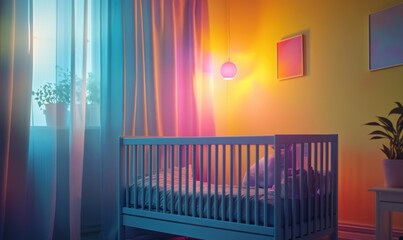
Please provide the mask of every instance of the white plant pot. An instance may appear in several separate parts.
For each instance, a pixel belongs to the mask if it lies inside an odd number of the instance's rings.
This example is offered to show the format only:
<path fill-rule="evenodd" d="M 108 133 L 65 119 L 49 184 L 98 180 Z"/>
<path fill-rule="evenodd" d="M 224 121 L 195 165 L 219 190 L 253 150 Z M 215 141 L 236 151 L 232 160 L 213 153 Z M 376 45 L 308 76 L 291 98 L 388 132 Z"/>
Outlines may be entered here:
<path fill-rule="evenodd" d="M 399 188 L 403 188 L 403 161 L 402 159 L 398 160 L 392 159 L 385 159 L 384 161 L 383 159 L 384 177 L 384 183 L 386 187 Z"/>
<path fill-rule="evenodd" d="M 45 104 L 45 108 L 44 112 L 46 120 L 47 126 L 54 127 L 66 127 L 67 125 L 68 109 L 67 111 L 68 105 L 69 104 L 62 103 L 59 103 L 55 104 Z"/>

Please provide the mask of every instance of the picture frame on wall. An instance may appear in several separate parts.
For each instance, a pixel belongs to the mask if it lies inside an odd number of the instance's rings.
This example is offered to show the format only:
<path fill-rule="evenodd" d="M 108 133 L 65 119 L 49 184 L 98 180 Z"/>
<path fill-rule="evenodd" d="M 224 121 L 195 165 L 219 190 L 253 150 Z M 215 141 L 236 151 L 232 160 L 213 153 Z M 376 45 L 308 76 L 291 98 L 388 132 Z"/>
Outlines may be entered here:
<path fill-rule="evenodd" d="M 304 75 L 304 37 L 302 34 L 295 36 L 285 39 L 284 39 L 277 43 L 277 79 L 282 80 L 300 77 Z"/>
<path fill-rule="evenodd" d="M 403 65 L 403 3 L 387 8 L 369 15 L 369 70 L 372 71 Z"/>

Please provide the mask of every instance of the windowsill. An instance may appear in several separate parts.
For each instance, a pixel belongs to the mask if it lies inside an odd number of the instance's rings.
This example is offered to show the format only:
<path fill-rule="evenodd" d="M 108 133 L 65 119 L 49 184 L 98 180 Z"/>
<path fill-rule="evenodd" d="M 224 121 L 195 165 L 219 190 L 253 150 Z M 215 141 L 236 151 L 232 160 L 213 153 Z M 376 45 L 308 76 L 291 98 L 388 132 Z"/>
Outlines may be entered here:
<path fill-rule="evenodd" d="M 40 129 L 53 130 L 57 130 L 70 129 L 70 127 L 64 126 L 66 127 L 58 126 L 32 126 L 31 124 L 30 128 L 33 129 Z M 100 126 L 89 126 L 85 127 L 85 130 L 95 130 L 100 129 Z"/>

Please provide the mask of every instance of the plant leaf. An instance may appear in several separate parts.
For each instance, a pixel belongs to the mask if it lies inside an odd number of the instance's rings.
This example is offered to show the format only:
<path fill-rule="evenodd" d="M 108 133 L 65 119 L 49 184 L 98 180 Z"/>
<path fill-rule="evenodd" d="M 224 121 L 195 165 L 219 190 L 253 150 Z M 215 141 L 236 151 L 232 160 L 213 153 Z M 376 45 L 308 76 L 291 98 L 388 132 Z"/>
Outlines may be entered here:
<path fill-rule="evenodd" d="M 394 114 L 398 114 L 402 115 L 403 113 L 403 108 L 399 107 L 397 107 L 393 109 L 389 112 L 389 115 Z"/>
<path fill-rule="evenodd" d="M 381 150 L 386 156 L 388 159 L 392 159 L 390 155 L 390 151 L 389 148 L 384 145 L 383 144 L 383 148 Z"/>
<path fill-rule="evenodd" d="M 371 135 L 380 135 L 389 139 L 392 139 L 392 136 L 388 135 L 388 134 L 378 130 L 374 131 L 368 134 Z"/>
<path fill-rule="evenodd" d="M 385 128 L 384 129 L 393 133 L 395 133 L 396 132 L 394 128 L 393 123 L 388 119 L 387 118 L 378 116 L 379 121 L 383 123 L 385 125 L 381 127 Z"/>
<path fill-rule="evenodd" d="M 403 115 L 403 105 L 399 102 L 395 102 L 397 106 L 398 107 L 393 108 L 390 112 L 389 115 L 394 114 L 398 114 Z"/>
<path fill-rule="evenodd" d="M 381 126 L 379 123 L 375 122 L 367 122 L 369 123 L 365 123 L 364 125 L 373 126 Z"/>
<path fill-rule="evenodd" d="M 371 140 L 383 139 L 386 137 L 378 136 L 374 136 L 369 139 Z"/>
<path fill-rule="evenodd" d="M 384 139 L 387 137 L 379 136 L 374 136 L 369 139 L 371 140 L 376 140 L 380 139 Z"/>
<path fill-rule="evenodd" d="M 403 130 L 403 115 L 400 117 L 399 118 L 396 125 L 396 130 L 398 135 L 400 135 Z"/>

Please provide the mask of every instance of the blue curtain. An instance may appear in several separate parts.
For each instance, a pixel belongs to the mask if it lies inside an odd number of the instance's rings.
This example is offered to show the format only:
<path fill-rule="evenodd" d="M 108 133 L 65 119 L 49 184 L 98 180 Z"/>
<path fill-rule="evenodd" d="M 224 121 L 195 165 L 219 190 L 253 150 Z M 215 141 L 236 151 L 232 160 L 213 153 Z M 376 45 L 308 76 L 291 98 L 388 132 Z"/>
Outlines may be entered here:
<path fill-rule="evenodd" d="M 122 9 L 123 11 L 122 1 L 103 0 L 100 4 L 100 20 L 101 22 L 99 32 L 101 53 L 100 51 L 101 81 L 101 131 L 102 161 L 101 166 L 102 170 L 101 177 L 101 187 L 102 195 L 101 199 L 102 239 L 112 240 L 117 238 L 117 193 L 118 179 L 117 175 L 118 159 L 118 136 L 122 136 L 123 122 L 123 37 L 122 30 L 123 26 Z"/>

